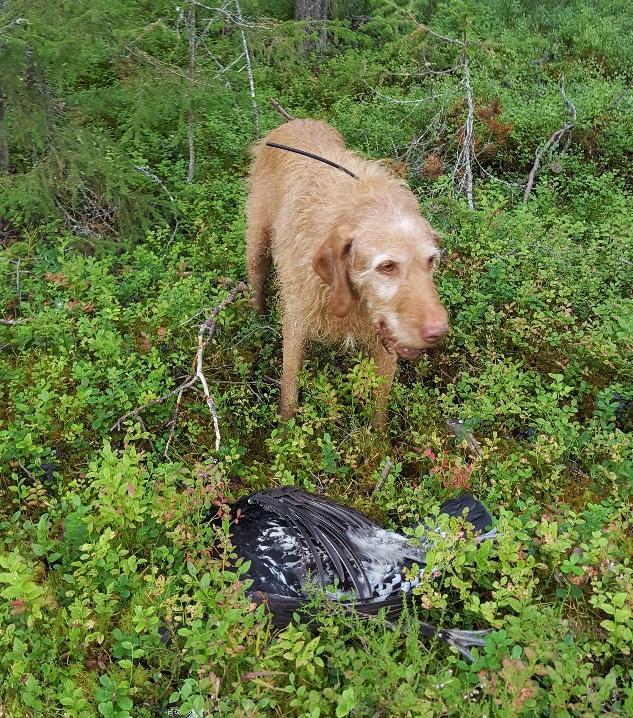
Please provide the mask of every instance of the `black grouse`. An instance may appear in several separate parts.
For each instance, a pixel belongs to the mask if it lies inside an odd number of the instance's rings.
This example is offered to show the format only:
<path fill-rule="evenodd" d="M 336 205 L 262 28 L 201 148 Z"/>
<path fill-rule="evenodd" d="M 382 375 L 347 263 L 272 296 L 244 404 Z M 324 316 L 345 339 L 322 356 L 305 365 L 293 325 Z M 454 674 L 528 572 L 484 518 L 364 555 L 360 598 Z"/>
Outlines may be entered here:
<path fill-rule="evenodd" d="M 314 494 L 291 486 L 265 490 L 243 498 L 231 507 L 232 542 L 238 555 L 251 564 L 244 576 L 252 581 L 249 591 L 253 601 L 266 603 L 275 627 L 284 628 L 292 619 L 293 613 L 302 611 L 310 602 L 315 587 L 320 587 L 326 597 L 364 616 L 375 616 L 383 608 L 389 621 L 395 620 L 404 608 L 403 599 L 421 581 L 422 575 L 408 582 L 402 572 L 416 563 L 423 568 L 428 545 L 413 545 L 407 536 L 386 530 L 359 512 Z M 464 495 L 442 504 L 440 512 L 454 516 L 464 516 L 479 534 L 477 541 L 494 538 L 495 530 L 488 531 L 492 520 L 484 506 L 470 495 Z M 420 635 L 427 637 L 436 636 L 454 647 L 468 660 L 473 660 L 469 648 L 484 645 L 484 637 L 489 631 L 469 631 L 439 628 L 420 622 Z"/>

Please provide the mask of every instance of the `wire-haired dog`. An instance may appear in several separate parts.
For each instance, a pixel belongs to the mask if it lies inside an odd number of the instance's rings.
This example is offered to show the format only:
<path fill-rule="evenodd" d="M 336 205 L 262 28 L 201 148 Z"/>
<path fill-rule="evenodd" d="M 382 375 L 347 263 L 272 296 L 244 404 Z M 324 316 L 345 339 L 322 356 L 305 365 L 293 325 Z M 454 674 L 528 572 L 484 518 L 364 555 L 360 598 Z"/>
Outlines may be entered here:
<path fill-rule="evenodd" d="M 279 412 L 284 420 L 293 416 L 297 411 L 298 379 L 307 340 L 347 343 L 356 342 L 366 347 L 384 381 L 378 390 L 376 424 L 386 424 L 386 405 L 398 358 L 416 359 L 422 351 L 435 345 L 448 331 L 447 315 L 434 285 L 433 274 L 439 255 L 435 233 L 419 212 L 418 203 L 408 186 L 378 163 L 364 159 L 347 149 L 339 133 L 326 123 L 310 120 L 292 120 L 269 133 L 255 148 L 247 207 L 247 251 L 249 279 L 256 309 L 265 311 L 264 285 L 271 259 L 276 269 L 283 321 L 283 371 Z M 318 155 L 317 159 L 291 150 Z M 283 144 L 283 150 L 268 143 Z"/>

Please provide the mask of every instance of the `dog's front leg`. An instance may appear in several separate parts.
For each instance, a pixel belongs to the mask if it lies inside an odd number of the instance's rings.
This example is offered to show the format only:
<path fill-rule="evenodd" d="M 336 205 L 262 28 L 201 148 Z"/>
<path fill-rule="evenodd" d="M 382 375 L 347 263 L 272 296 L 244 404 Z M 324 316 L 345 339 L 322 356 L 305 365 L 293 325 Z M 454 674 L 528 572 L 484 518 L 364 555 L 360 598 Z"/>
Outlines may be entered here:
<path fill-rule="evenodd" d="M 286 421 L 296 414 L 298 406 L 298 377 L 302 364 L 305 350 L 306 336 L 304 328 L 298 325 L 297 320 L 291 321 L 284 318 L 283 327 L 283 366 L 279 409 L 282 420 Z"/>
<path fill-rule="evenodd" d="M 397 361 L 395 354 L 386 350 L 382 344 L 378 343 L 369 347 L 369 352 L 374 361 L 376 368 L 376 373 L 382 380 L 375 393 L 376 406 L 376 410 L 373 421 L 373 426 L 381 431 L 385 431 L 388 426 L 387 408 L 389 396 L 396 369 Z"/>

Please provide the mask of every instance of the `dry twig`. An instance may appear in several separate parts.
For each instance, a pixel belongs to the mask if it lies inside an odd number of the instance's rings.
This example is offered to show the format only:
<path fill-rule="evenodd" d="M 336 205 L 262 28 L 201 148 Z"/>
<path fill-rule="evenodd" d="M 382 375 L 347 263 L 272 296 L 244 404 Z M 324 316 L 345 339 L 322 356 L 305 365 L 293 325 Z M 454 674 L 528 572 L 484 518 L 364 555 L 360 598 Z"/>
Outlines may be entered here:
<path fill-rule="evenodd" d="M 55 199 L 55 203 L 58 208 L 63 213 L 67 220 L 69 225 L 76 234 L 85 238 L 90 237 L 94 237 L 98 238 L 100 235 L 85 224 L 78 221 L 70 214 L 59 200 Z"/>
<path fill-rule="evenodd" d="M 468 58 L 467 38 L 465 34 L 462 46 L 462 58 L 461 62 L 467 109 L 467 117 L 464 125 L 461 145 L 453 173 L 453 181 L 461 174 L 460 191 L 464 191 L 469 209 L 474 209 L 473 196 L 473 176 L 472 167 L 474 155 L 473 139 L 474 133 L 474 105 L 472 89 L 470 82 L 470 72 Z"/>
<path fill-rule="evenodd" d="M 16 289 L 18 308 L 19 309 L 21 305 L 22 299 L 21 287 L 20 272 L 20 265 L 23 258 L 18 258 L 16 262 L 15 261 L 16 267 Z"/>
<path fill-rule="evenodd" d="M 297 119 L 291 115 L 282 107 L 278 101 L 271 97 L 270 96 L 269 102 L 273 109 L 275 109 L 282 117 L 288 121 L 291 121 Z"/>
<path fill-rule="evenodd" d="M 18 461 L 18 465 L 31 481 L 36 482 L 37 480 L 35 476 L 24 466 L 22 462 Z"/>
<path fill-rule="evenodd" d="M 446 42 L 452 44 L 464 46 L 466 44 L 461 41 L 438 33 L 426 25 L 418 22 L 412 17 L 411 18 L 420 30 Z"/>
<path fill-rule="evenodd" d="M 542 157 L 555 146 L 560 144 L 565 137 L 565 145 L 561 147 L 559 154 L 563 154 L 568 149 L 571 142 L 572 131 L 576 118 L 576 107 L 566 94 L 564 83 L 564 76 L 561 76 L 560 90 L 566 107 L 571 117 L 571 119 L 553 133 L 543 147 L 538 149 L 536 153 L 534 162 L 529 174 L 522 202 L 527 203 L 533 188 L 534 181 L 539 170 Z"/>
<path fill-rule="evenodd" d="M 239 30 L 243 53 L 245 60 L 249 86 L 249 92 L 251 99 L 252 112 L 253 118 L 255 137 L 259 138 L 260 134 L 259 125 L 259 115 L 255 92 L 253 75 L 250 54 L 244 31 L 244 25 L 239 0 L 235 0 L 237 23 Z"/>
<path fill-rule="evenodd" d="M 233 24 L 242 27 L 251 28 L 249 29 L 257 28 L 269 30 L 273 28 L 270 24 L 259 22 L 245 21 L 242 16 L 240 10 L 234 14 L 230 12 L 227 8 L 230 2 L 225 2 L 222 6 L 212 7 L 203 3 L 198 0 L 190 0 L 196 5 L 214 13 L 217 13 L 223 16 Z"/>
<path fill-rule="evenodd" d="M 195 118 L 193 104 L 194 74 L 195 68 L 196 32 L 196 5 L 192 2 L 187 19 L 188 39 L 188 70 L 189 94 L 188 123 L 188 137 L 189 161 L 187 177 L 187 183 L 192 183 L 195 171 L 195 142 L 194 138 L 195 124 Z"/>
<path fill-rule="evenodd" d="M 120 430 L 122 423 L 129 418 L 134 417 L 143 424 L 140 413 L 146 409 L 164 402 L 172 396 L 177 396 L 171 423 L 170 432 L 164 453 L 166 457 L 176 430 L 178 416 L 183 395 L 188 390 L 200 382 L 207 405 L 213 421 L 215 436 L 215 450 L 219 449 L 221 441 L 217 412 L 215 402 L 209 391 L 208 383 L 203 370 L 203 362 L 204 352 L 217 328 L 217 318 L 221 311 L 236 299 L 238 295 L 247 291 L 247 286 L 241 282 L 232 289 L 224 300 L 214 308 L 208 318 L 199 325 L 196 357 L 193 363 L 192 371 L 178 387 L 155 399 L 122 415 L 109 430 Z"/>
<path fill-rule="evenodd" d="M 394 465 L 393 461 L 391 459 L 387 459 L 382 469 L 381 476 L 376 485 L 373 491 L 373 495 L 377 494 L 382 488 L 388 476 L 391 469 Z"/>

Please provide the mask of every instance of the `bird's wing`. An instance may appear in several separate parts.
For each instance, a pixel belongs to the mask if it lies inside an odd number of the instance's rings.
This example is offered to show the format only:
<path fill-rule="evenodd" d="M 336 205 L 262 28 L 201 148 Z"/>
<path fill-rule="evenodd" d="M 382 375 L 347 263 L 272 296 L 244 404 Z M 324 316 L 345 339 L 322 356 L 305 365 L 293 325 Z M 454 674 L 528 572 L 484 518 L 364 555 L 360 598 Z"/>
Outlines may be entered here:
<path fill-rule="evenodd" d="M 314 560 L 319 581 L 324 587 L 329 581 L 320 554 L 324 552 L 331 563 L 336 577 L 344 585 L 352 585 L 359 598 L 371 598 L 372 588 L 363 567 L 362 555 L 349 537 L 349 531 L 374 531 L 381 528 L 375 523 L 355 510 L 291 486 L 259 492 L 250 496 L 247 502 L 262 506 L 278 515 L 296 529 L 304 541 Z"/>

